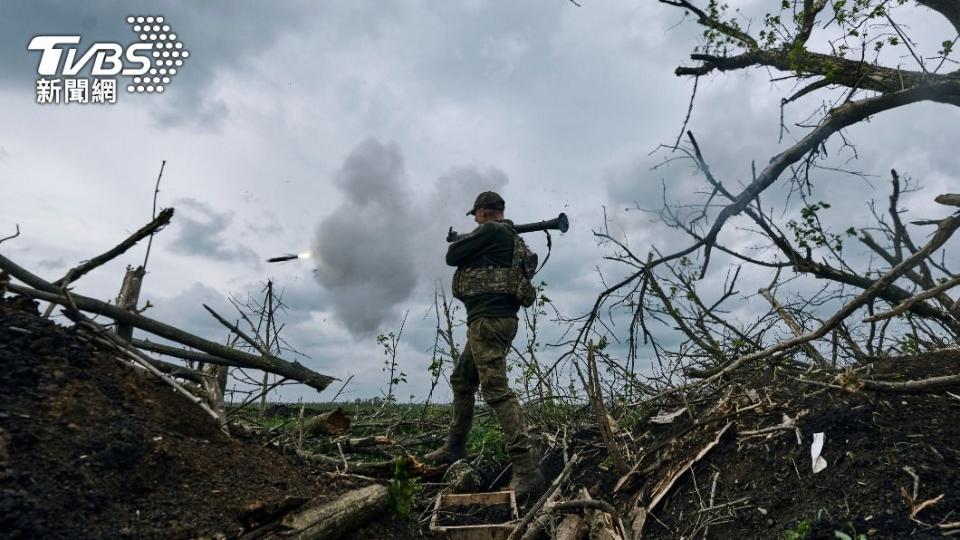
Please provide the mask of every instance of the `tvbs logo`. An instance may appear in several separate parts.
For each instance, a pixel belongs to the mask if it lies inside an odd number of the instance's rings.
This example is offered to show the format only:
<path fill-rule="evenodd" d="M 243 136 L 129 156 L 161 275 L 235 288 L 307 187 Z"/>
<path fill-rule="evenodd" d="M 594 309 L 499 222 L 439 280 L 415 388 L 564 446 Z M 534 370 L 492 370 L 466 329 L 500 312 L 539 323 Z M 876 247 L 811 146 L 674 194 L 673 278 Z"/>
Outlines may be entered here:
<path fill-rule="evenodd" d="M 84 50 L 80 49 L 81 35 L 42 35 L 34 37 L 27 46 L 28 50 L 39 51 L 37 90 L 37 103 L 45 104 L 96 103 L 115 103 L 117 96 L 117 76 L 130 77 L 126 87 L 127 93 L 163 93 L 190 54 L 162 16 L 129 16 L 126 20 L 140 40 L 125 46 L 118 43 L 93 43 Z M 91 78 L 76 77 L 87 69 Z"/>

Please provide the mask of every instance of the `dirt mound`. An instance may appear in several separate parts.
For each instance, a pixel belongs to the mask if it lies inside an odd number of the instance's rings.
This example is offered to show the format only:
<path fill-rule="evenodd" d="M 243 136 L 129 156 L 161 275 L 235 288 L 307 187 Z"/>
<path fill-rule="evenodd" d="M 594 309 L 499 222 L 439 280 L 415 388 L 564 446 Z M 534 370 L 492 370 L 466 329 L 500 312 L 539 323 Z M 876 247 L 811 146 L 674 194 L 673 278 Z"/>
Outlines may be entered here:
<path fill-rule="evenodd" d="M 64 328 L 38 316 L 35 305 L 20 298 L 0 299 L 0 530 L 3 536 L 15 538 L 192 537 L 222 533 L 230 537 L 241 531 L 245 508 L 278 505 L 287 497 L 331 497 L 353 486 L 345 478 L 336 479 L 259 445 L 226 437 L 199 408 L 161 382 L 82 341 L 71 328 Z"/>
<path fill-rule="evenodd" d="M 661 444 L 659 470 L 669 469 L 704 448 L 727 422 L 734 423 L 716 446 L 680 478 L 647 519 L 644 538 L 701 538 L 708 527 L 710 538 L 844 538 L 836 533 L 852 538 L 940 538 L 948 529 L 939 526 L 960 520 L 960 397 L 942 389 L 916 393 L 849 391 L 814 384 L 766 371 L 715 402 L 726 406 L 712 411 L 697 410 L 691 415 L 700 420 L 719 418 L 696 428 L 687 413 L 669 425 L 647 431 L 649 449 Z M 960 351 L 945 352 L 879 361 L 859 370 L 847 380 L 841 378 L 825 384 L 856 386 L 857 377 L 888 381 L 909 380 L 960 373 Z M 811 444 L 814 433 L 826 434 L 822 455 L 828 466 L 816 475 L 812 469 Z M 911 516 L 911 510 L 928 500 L 937 500 Z"/>

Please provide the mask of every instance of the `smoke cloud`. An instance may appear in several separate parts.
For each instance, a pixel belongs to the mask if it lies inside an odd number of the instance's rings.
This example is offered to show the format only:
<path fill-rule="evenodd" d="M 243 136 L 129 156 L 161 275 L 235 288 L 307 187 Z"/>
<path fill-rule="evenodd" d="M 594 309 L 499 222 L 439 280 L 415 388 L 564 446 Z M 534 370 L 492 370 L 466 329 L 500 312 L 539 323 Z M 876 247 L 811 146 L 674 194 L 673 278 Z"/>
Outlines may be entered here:
<path fill-rule="evenodd" d="M 440 177 L 427 194 L 417 193 L 406 176 L 403 157 L 395 144 L 385 145 L 372 138 L 359 144 L 349 155 L 336 175 L 334 184 L 343 194 L 342 204 L 318 224 L 312 247 L 316 262 L 315 278 L 328 292 L 329 306 L 338 318 L 354 336 L 368 336 L 399 319 L 399 309 L 415 292 L 419 284 L 431 285 L 439 279 L 448 279 L 451 272 L 444 262 L 446 228 L 451 225 L 461 232 L 466 232 L 474 226 L 464 214 L 480 191 L 502 190 L 508 180 L 506 174 L 497 169 L 460 168 Z"/>

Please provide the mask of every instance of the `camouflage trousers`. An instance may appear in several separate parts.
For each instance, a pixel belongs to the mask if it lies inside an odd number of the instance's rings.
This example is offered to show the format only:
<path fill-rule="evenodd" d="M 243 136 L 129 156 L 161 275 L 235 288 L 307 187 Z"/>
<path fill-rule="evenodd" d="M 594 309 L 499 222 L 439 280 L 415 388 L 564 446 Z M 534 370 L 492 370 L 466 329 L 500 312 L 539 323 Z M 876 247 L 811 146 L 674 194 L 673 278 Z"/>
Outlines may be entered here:
<path fill-rule="evenodd" d="M 506 369 L 506 354 L 518 328 L 518 320 L 511 317 L 482 317 L 469 324 L 466 345 L 454 367 L 450 380 L 454 395 L 454 431 L 469 432 L 475 395 L 479 386 L 484 402 L 493 409 L 500 424 L 506 449 L 512 455 L 529 453 L 529 446 L 523 414 L 517 398 L 509 386 Z"/>

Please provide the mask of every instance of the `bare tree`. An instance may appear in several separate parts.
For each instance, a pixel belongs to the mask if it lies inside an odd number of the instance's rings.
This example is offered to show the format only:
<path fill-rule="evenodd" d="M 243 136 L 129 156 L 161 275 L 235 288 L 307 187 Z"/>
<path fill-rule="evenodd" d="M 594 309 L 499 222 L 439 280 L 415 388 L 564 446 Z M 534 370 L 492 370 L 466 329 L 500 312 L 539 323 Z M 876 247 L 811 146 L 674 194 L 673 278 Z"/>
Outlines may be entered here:
<path fill-rule="evenodd" d="M 781 99 L 782 110 L 805 96 L 820 95 L 824 103 L 807 121 L 788 128 L 781 113 L 781 143 L 790 130 L 803 130 L 761 169 L 751 166 L 749 181 L 740 187 L 715 175 L 698 139 L 686 128 L 696 98 L 696 85 L 680 136 L 673 145 L 661 147 L 672 154 L 664 163 L 682 159 L 694 164 L 705 181 L 701 202 L 683 206 L 666 200 L 658 216 L 663 225 L 685 234 L 690 242 L 673 252 L 636 253 L 625 238 L 605 228 L 593 234 L 613 252 L 607 257 L 629 270 L 620 281 L 605 286 L 589 313 L 576 320 L 578 330 L 560 360 L 583 359 L 588 340 L 617 338 L 612 316 L 617 313 L 630 315 L 625 362 L 606 362 L 632 373 L 639 350 L 650 351 L 657 363 L 655 382 L 675 389 L 691 376 L 711 380 L 755 359 L 795 365 L 801 357 L 823 367 L 841 356 L 849 358 L 942 347 L 960 338 L 957 302 L 949 294 L 956 278 L 942 250 L 956 226 L 954 218 L 905 223 L 899 197 L 918 186 L 892 170 L 890 194 L 884 208 L 870 202 L 876 224 L 867 227 L 855 222 L 841 232 L 826 227 L 821 220 L 831 203 L 814 199 L 812 186 L 826 166 L 828 142 L 858 154 L 843 130 L 887 111 L 926 101 L 960 106 L 960 71 L 945 71 L 954 65 L 955 39 L 940 42 L 936 57 L 923 56 L 918 45 L 896 21 L 909 10 L 934 10 L 960 31 L 960 4 L 936 0 L 864 0 L 828 3 L 824 0 L 795 0 L 777 4 L 782 10 L 764 15 L 762 25 L 716 1 L 659 0 L 681 10 L 703 28 L 702 40 L 690 56 L 695 65 L 677 67 L 675 75 L 695 78 L 754 68 L 765 69 L 774 81 L 793 81 L 796 89 Z M 800 199 L 799 214 L 780 220 L 761 196 L 777 183 L 784 184 Z M 723 291 L 699 291 L 716 252 L 729 266 Z M 767 287 L 740 292 L 738 278 L 743 268 L 765 269 L 777 275 Z M 753 299 L 762 296 L 755 319 L 745 322 L 726 316 L 731 299 Z M 795 298 L 775 294 L 778 288 L 798 280 L 821 284 L 819 292 Z M 756 239 L 751 249 L 724 243 L 734 217 L 740 232 L 747 231 Z M 651 329 L 653 323 L 680 331 L 680 344 L 662 344 Z M 875 254 L 870 261 L 857 261 L 843 250 L 852 238 Z M 886 58 L 906 57 L 913 66 L 884 65 Z M 916 240 L 930 224 L 938 230 L 927 242 Z"/>

